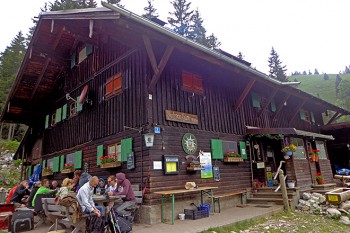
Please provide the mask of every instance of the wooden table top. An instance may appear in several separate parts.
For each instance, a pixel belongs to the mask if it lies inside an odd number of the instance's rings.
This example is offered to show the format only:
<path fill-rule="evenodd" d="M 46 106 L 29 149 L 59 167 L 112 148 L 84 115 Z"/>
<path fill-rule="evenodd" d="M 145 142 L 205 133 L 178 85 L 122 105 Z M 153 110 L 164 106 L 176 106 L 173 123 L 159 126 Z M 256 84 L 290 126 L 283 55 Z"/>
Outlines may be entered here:
<path fill-rule="evenodd" d="M 200 187 L 193 189 L 187 189 L 189 190 L 185 189 L 171 190 L 159 191 L 153 193 L 157 194 L 162 195 L 167 195 L 183 193 L 187 193 L 199 191 L 209 190 L 213 189 L 217 189 L 219 187 L 206 186 L 202 186 L 204 187 Z"/>

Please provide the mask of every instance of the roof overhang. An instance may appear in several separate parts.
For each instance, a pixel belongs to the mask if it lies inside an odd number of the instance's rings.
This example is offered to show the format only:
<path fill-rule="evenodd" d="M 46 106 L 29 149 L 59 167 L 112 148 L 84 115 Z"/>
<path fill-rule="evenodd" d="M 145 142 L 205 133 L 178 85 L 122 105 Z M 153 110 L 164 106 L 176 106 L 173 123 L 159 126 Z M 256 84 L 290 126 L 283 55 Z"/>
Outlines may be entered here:
<path fill-rule="evenodd" d="M 277 134 L 290 135 L 294 135 L 308 137 L 315 139 L 317 138 L 320 139 L 332 140 L 336 139 L 331 135 L 328 135 L 311 132 L 308 131 L 298 130 L 294 128 L 262 128 L 247 126 L 246 132 L 247 136 L 249 134 Z"/>

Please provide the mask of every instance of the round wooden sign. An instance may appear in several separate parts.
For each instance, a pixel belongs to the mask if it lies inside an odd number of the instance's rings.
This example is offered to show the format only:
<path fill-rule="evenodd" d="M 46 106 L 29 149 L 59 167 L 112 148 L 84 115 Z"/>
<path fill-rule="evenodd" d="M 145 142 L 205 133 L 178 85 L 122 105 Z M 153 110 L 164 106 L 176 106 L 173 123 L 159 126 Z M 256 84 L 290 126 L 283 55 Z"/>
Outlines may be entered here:
<path fill-rule="evenodd" d="M 194 154 L 197 150 L 197 141 L 196 137 L 192 134 L 191 133 L 187 133 L 183 136 L 182 140 L 182 144 L 183 150 L 184 150 L 186 154 Z"/>

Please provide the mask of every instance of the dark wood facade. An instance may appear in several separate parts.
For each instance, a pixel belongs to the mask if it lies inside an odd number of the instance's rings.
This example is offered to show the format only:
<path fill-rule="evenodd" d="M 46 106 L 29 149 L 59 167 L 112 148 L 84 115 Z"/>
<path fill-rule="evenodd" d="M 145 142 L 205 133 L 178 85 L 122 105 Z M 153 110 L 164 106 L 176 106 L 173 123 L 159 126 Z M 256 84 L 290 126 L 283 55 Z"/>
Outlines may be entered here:
<path fill-rule="evenodd" d="M 342 112 L 343 110 L 300 91 L 294 87 L 270 80 L 264 75 L 244 64 L 219 58 L 217 53 L 207 49 L 199 49 L 197 45 L 191 42 L 187 44 L 181 42 L 179 36 L 148 21 L 136 16 L 130 18 L 124 15 L 125 11 L 115 8 L 115 12 L 107 9 L 94 11 L 90 10 L 71 13 L 48 13 L 42 15 L 13 90 L 8 101 L 11 105 L 3 116 L 3 121 L 14 121 L 28 124 L 31 128 L 23 145 L 25 151 L 23 156 L 34 164 L 41 161 L 32 159 L 34 145 L 38 145 L 38 140 L 42 140 L 41 160 L 68 154 L 78 150 L 82 150 L 83 162 L 89 164 L 89 173 L 104 177 L 122 170 L 133 183 L 143 183 L 144 178 L 148 179 L 145 203 L 150 205 L 159 203 L 159 197 L 152 193 L 158 190 L 183 188 L 186 181 L 195 181 L 198 185 L 219 186 L 218 193 L 230 190 L 240 190 L 251 186 L 252 175 L 250 158 L 241 163 L 227 164 L 220 160 L 213 160 L 213 164 L 220 167 L 221 179 L 219 183 L 211 179 L 200 179 L 200 172 L 186 172 L 188 162 L 181 145 L 181 139 L 184 134 L 190 132 L 198 138 L 198 150 L 211 152 L 211 139 L 218 139 L 230 141 L 246 141 L 246 126 L 253 126 L 263 128 L 292 128 L 319 133 L 319 126 L 323 124 L 322 115 L 327 109 Z M 132 149 L 135 154 L 136 169 L 128 170 L 126 164 L 117 169 L 100 169 L 97 164 L 97 146 L 104 145 L 104 151 L 107 145 L 118 142 L 126 138 L 133 138 Z M 86 85 L 88 85 L 88 98 L 93 104 L 84 103 L 81 111 L 49 127 L 44 127 L 45 117 L 67 103 L 66 94 L 76 99 Z M 312 177 L 308 159 L 290 160 L 289 173 L 304 185 L 312 183 Z M 161 161 L 163 155 L 180 155 L 180 171 L 178 175 L 164 175 L 164 170 L 153 170 L 153 161 Z M 199 94 L 184 90 L 182 80 L 182 71 L 187 71 L 201 76 L 204 92 Z M 198 125 L 165 120 L 165 109 L 198 116 Z M 122 73 L 122 89 L 120 93 L 111 97 L 105 98 L 105 89 L 107 80 L 116 73 Z M 92 54 L 71 69 L 70 65 L 72 54 L 82 48 L 87 44 L 93 44 Z M 142 134 L 152 132 L 154 125 L 160 126 L 162 130 L 161 134 L 156 134 L 153 148 L 146 148 Z M 300 119 L 299 113 L 302 108 L 314 114 L 313 122 Z M 258 93 L 261 98 L 261 106 L 253 107 L 251 92 Z M 320 162 L 323 171 L 328 174 L 329 161 Z M 54 178 L 61 179 L 67 175 L 57 173 Z M 276 106 L 275 112 L 269 106 L 273 100 Z M 93 20 L 93 31 L 88 25 Z M 280 153 L 280 149 L 276 149 L 275 154 Z"/>

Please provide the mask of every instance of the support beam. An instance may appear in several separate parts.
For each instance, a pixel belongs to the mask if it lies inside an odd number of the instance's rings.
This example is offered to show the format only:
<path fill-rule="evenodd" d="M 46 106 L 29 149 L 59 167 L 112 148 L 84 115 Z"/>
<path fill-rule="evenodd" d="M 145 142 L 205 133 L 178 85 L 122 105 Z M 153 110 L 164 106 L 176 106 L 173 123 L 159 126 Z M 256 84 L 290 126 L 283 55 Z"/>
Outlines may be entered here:
<path fill-rule="evenodd" d="M 256 79 L 251 79 L 247 85 L 246 86 L 239 98 L 236 104 L 233 109 L 233 111 L 237 111 L 237 110 L 242 104 L 248 94 L 256 81 Z"/>
<path fill-rule="evenodd" d="M 300 102 L 299 103 L 295 109 L 294 108 L 294 113 L 293 113 L 291 118 L 289 122 L 289 125 L 291 125 L 291 124 L 294 120 L 295 118 L 298 114 L 300 110 L 303 106 L 305 104 L 306 100 L 304 100 Z"/>
<path fill-rule="evenodd" d="M 277 109 L 272 119 L 272 123 L 274 121 L 277 116 L 283 108 L 285 102 L 289 100 L 287 99 L 289 99 L 291 95 L 290 94 L 286 94 L 280 103 L 278 107 L 277 105 Z"/>
<path fill-rule="evenodd" d="M 148 56 L 150 60 L 151 65 L 153 69 L 154 73 L 158 73 L 159 72 L 155 55 L 154 54 L 151 42 L 149 38 L 145 35 L 142 35 L 143 39 L 147 53 Z"/>
<path fill-rule="evenodd" d="M 258 114 L 258 118 L 260 118 L 260 117 L 267 108 L 272 101 L 276 95 L 278 91 L 279 90 L 275 88 L 273 92 L 270 96 L 267 101 Z"/>
<path fill-rule="evenodd" d="M 37 80 L 36 83 L 35 88 L 34 86 L 33 92 L 31 98 L 32 101 L 32 97 L 33 98 L 42 79 L 45 73 L 47 68 L 48 68 L 49 63 L 51 62 L 51 58 L 48 58 L 45 63 L 43 67 L 42 68 L 40 75 Z"/>
<path fill-rule="evenodd" d="M 339 116 L 340 112 L 336 112 L 332 118 L 330 119 L 326 125 L 329 125 L 334 122 L 337 117 Z"/>
<path fill-rule="evenodd" d="M 159 63 L 157 67 L 158 68 L 158 72 L 155 72 L 151 80 L 150 84 L 148 88 L 148 92 L 151 93 L 153 92 L 154 88 L 157 83 L 159 79 L 161 74 L 165 67 L 174 49 L 174 46 L 172 45 L 168 45 L 165 52 L 164 53 L 162 58 Z"/>

